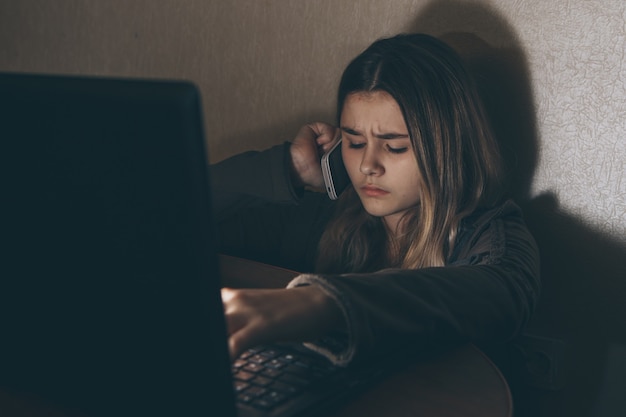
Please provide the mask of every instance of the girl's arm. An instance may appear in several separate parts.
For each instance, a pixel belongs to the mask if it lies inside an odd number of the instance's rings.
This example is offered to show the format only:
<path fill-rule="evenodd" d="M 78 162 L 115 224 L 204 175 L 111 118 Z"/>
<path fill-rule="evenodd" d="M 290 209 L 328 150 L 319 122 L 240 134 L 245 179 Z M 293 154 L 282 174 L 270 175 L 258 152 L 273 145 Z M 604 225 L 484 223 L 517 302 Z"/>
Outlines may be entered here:
<path fill-rule="evenodd" d="M 337 302 L 345 320 L 347 332 L 343 337 L 313 343 L 308 346 L 325 354 L 338 363 L 346 364 L 354 359 L 400 347 L 416 351 L 459 342 L 468 341 L 478 344 L 507 341 L 520 332 L 531 316 L 540 291 L 538 249 L 523 221 L 518 207 L 510 202 L 484 216 L 478 222 L 461 250 L 463 256 L 450 266 L 412 270 L 389 269 L 369 274 L 347 274 L 335 276 L 315 275 L 303 275 L 291 281 L 290 286 L 315 285 L 322 289 Z"/>
<path fill-rule="evenodd" d="M 331 210 L 331 202 L 325 194 L 305 191 L 304 187 L 318 187 L 323 181 L 319 159 L 319 154 L 331 146 L 337 131 L 334 127 L 323 123 L 312 123 L 301 128 L 292 143 L 285 143 L 261 152 L 251 151 L 227 159 L 210 167 L 215 218 L 219 229 L 220 250 L 224 253 L 264 262 L 300 271 L 312 270 L 318 242 Z"/>
<path fill-rule="evenodd" d="M 250 151 L 232 157 L 211 166 L 211 179 L 215 214 L 218 221 L 242 207 L 249 207 L 269 202 L 276 203 L 297 203 L 301 197 L 303 188 L 323 189 L 324 185 L 320 162 L 321 154 L 328 150 L 336 139 L 338 131 L 335 127 L 321 122 L 317 122 L 303 126 L 292 142 L 287 142 L 270 148 L 262 152 Z"/>
<path fill-rule="evenodd" d="M 211 190 L 215 217 L 218 222 L 244 208 L 259 206 L 269 202 L 295 204 L 299 201 L 299 196 L 290 176 L 290 143 L 285 143 L 261 152 L 255 151 L 250 151 L 233 156 L 210 167 Z"/>

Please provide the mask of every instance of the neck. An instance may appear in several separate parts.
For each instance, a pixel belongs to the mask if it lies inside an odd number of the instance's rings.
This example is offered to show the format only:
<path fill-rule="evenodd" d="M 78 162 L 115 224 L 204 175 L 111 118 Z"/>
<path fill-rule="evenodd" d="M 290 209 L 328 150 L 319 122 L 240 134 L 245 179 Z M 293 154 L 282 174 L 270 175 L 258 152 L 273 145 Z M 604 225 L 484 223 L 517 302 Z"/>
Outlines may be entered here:
<path fill-rule="evenodd" d="M 402 220 L 402 217 L 398 216 L 396 217 L 388 216 L 382 219 L 382 220 L 388 235 L 390 239 L 395 240 L 400 237 L 404 234 L 405 224 L 406 222 Z"/>

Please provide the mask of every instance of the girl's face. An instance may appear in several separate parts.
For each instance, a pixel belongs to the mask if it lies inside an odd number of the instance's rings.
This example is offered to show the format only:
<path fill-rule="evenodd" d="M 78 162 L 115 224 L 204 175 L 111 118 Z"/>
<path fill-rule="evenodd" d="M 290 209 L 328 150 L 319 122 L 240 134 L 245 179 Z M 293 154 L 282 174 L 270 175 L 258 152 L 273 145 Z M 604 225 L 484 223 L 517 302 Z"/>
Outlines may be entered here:
<path fill-rule="evenodd" d="M 417 163 L 406 124 L 398 103 L 387 93 L 382 91 L 353 93 L 347 96 L 344 103 L 340 123 L 343 138 L 342 147 L 343 160 L 352 183 L 366 211 L 370 214 L 382 218 L 393 233 L 397 230 L 398 223 L 404 213 L 419 203 L 419 176 Z"/>

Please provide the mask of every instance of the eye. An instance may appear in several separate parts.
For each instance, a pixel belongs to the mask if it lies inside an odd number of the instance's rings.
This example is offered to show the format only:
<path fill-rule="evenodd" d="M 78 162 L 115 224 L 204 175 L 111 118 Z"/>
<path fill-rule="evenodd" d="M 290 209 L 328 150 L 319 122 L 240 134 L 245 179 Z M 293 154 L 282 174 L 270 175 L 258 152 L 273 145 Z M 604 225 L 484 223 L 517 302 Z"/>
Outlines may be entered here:
<path fill-rule="evenodd" d="M 350 140 L 349 144 L 349 148 L 354 149 L 360 149 L 364 147 L 365 146 L 365 142 L 359 143 L 351 142 Z"/>
<path fill-rule="evenodd" d="M 392 147 L 388 145 L 387 146 L 387 150 L 392 153 L 397 154 L 401 154 L 406 152 L 407 150 L 408 152 L 408 147 Z"/>

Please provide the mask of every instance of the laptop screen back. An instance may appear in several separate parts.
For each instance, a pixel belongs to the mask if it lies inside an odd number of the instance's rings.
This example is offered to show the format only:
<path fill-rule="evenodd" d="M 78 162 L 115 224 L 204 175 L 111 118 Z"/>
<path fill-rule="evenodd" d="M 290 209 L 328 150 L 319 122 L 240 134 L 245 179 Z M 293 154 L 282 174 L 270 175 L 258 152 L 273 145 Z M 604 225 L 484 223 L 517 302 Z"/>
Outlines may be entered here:
<path fill-rule="evenodd" d="M 3 211 L 0 222 L 3 251 L 0 266 L 0 321 L 3 338 L 0 349 L 0 384 L 6 388 L 32 393 L 62 407 L 97 416 L 234 415 L 219 284 L 217 259 L 212 234 L 211 207 L 199 95 L 195 86 L 185 82 L 0 74 L 0 176 Z"/>

